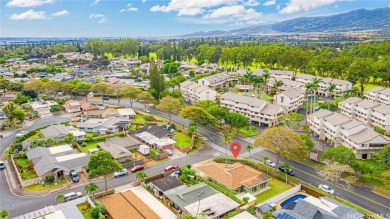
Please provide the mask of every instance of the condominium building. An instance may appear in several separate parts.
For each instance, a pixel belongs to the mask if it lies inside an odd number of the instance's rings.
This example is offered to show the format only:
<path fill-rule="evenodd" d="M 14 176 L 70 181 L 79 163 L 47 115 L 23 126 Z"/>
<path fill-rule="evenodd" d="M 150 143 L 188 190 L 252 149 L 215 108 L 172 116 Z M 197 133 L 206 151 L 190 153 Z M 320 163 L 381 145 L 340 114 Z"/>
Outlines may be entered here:
<path fill-rule="evenodd" d="M 309 131 L 314 133 L 314 135 L 319 137 L 319 139 L 324 141 L 331 140 L 336 145 L 342 145 L 349 148 L 352 148 L 357 159 L 370 159 L 372 155 L 380 150 L 384 146 L 390 143 L 389 139 L 383 136 L 361 122 L 344 115 L 326 110 L 322 109 L 306 117 L 309 127 Z"/>
<path fill-rule="evenodd" d="M 378 126 L 387 130 L 390 130 L 390 107 L 384 104 L 378 103 L 368 99 L 363 99 L 356 97 L 351 97 L 339 103 L 338 106 L 340 108 L 340 112 L 344 115 L 348 116 L 350 118 L 356 119 L 369 126 Z"/>
<path fill-rule="evenodd" d="M 208 88 L 210 87 L 205 86 L 189 81 L 185 81 L 180 84 L 180 87 L 183 99 L 187 102 L 189 102 L 192 104 L 194 104 L 200 101 L 207 100 L 215 101 L 216 97 L 217 94 L 215 90 Z"/>
<path fill-rule="evenodd" d="M 225 93 L 220 97 L 221 106 L 227 107 L 231 111 L 237 112 L 242 114 L 246 116 L 251 123 L 256 124 L 260 126 L 267 126 L 271 127 L 277 124 L 277 118 L 286 112 L 285 111 L 282 106 L 271 104 L 263 100 L 257 99 L 259 98 L 250 97 L 232 93 Z"/>
<path fill-rule="evenodd" d="M 294 73 L 292 71 L 274 70 L 269 70 L 270 75 L 279 79 L 287 79 L 292 80 L 294 76 Z M 264 74 L 264 70 L 262 69 L 257 69 L 253 71 L 253 74 L 258 76 L 262 76 Z"/>
<path fill-rule="evenodd" d="M 390 105 L 390 88 L 376 87 L 368 91 L 364 92 L 364 97 L 365 95 L 366 99 L 383 104 Z"/>
<path fill-rule="evenodd" d="M 215 74 L 198 80 L 198 84 L 214 89 L 219 88 L 221 89 L 228 88 L 230 83 L 233 81 L 237 81 L 237 79 L 235 76 L 224 73 L 218 73 L 220 74 Z"/>
<path fill-rule="evenodd" d="M 298 109 L 302 106 L 304 98 L 305 98 L 304 93 L 304 91 L 300 88 L 291 88 L 287 90 L 277 94 L 274 97 L 274 104 L 282 106 L 286 111 L 287 113 L 290 112 L 297 112 Z"/>
<path fill-rule="evenodd" d="M 294 88 L 298 88 L 302 90 L 303 90 L 303 83 L 296 81 L 291 80 L 282 78 L 278 79 L 276 79 L 277 80 L 282 82 L 283 84 L 282 86 L 278 88 L 278 90 L 283 91 L 290 90 L 288 89 Z M 270 79 L 267 84 L 269 90 L 272 89 L 276 88 L 275 87 L 275 79 L 274 79 Z"/>
<path fill-rule="evenodd" d="M 353 86 L 351 82 L 344 80 L 327 78 L 317 77 L 316 78 L 323 80 L 318 84 L 317 95 L 322 96 L 329 97 L 330 95 L 328 89 L 331 83 L 336 85 L 335 91 L 334 89 L 333 94 L 335 96 L 343 96 L 343 94 L 347 91 L 352 90 Z M 314 76 L 306 74 L 299 74 L 296 78 L 295 80 L 304 84 L 305 84 L 312 81 L 315 77 L 315 76 Z"/>

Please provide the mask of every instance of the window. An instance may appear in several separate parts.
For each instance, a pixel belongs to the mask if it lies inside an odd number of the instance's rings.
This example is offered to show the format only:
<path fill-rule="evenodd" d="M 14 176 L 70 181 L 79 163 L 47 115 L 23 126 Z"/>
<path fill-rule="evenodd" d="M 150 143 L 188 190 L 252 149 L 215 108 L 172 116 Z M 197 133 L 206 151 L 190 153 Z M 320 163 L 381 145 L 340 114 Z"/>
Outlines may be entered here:
<path fill-rule="evenodd" d="M 281 103 L 285 102 L 284 101 L 284 97 L 282 95 L 281 99 Z"/>
<path fill-rule="evenodd" d="M 209 91 L 207 91 L 206 93 L 206 97 L 208 100 L 209 96 Z"/>

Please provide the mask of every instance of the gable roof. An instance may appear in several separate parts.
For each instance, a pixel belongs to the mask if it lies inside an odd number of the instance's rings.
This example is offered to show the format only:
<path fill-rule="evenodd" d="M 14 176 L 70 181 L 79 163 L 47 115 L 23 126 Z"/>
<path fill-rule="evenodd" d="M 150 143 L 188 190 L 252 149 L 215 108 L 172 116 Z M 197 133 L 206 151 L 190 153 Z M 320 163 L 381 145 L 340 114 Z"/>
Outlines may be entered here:
<path fill-rule="evenodd" d="M 122 158 L 129 157 L 133 154 L 123 147 L 119 146 L 115 144 L 110 144 L 105 142 L 101 142 L 97 145 L 102 149 L 111 153 L 111 154 L 114 159 L 118 159 Z"/>
<path fill-rule="evenodd" d="M 390 142 L 387 138 L 376 132 L 372 129 L 368 127 L 364 129 L 363 129 L 359 132 L 349 136 L 349 139 L 357 144 L 368 143 L 379 143 L 384 145 L 390 143 Z"/>
<path fill-rule="evenodd" d="M 129 108 L 120 108 L 118 109 L 117 110 L 119 115 L 124 116 L 129 116 L 127 115 L 133 116 L 137 115 L 136 114 L 133 109 Z"/>
<path fill-rule="evenodd" d="M 329 116 L 333 114 L 334 113 L 330 111 L 325 109 L 321 109 L 317 111 L 312 114 L 311 113 L 308 117 L 308 119 L 311 119 L 318 118 L 318 119 Z"/>
<path fill-rule="evenodd" d="M 296 98 L 304 95 L 304 91 L 300 88 L 291 88 L 278 94 L 276 95 L 283 95 L 281 94 L 285 95 L 290 98 Z"/>
<path fill-rule="evenodd" d="M 232 100 L 230 101 L 242 103 L 252 106 L 256 107 L 260 107 L 267 103 L 266 101 L 255 98 L 242 95 L 226 92 L 221 97 L 221 99 Z"/>
<path fill-rule="evenodd" d="M 59 125 L 52 125 L 46 128 L 41 130 L 42 135 L 46 138 L 52 138 L 56 137 L 60 135 L 66 135 L 69 131 L 73 129 L 70 127 L 66 127 L 65 125 L 61 124 Z"/>
<path fill-rule="evenodd" d="M 154 180 L 149 183 L 153 184 L 156 187 L 161 191 L 164 192 L 175 188 L 180 186 L 185 185 L 185 184 L 175 178 L 171 176 L 166 176 L 168 177 L 159 178 L 161 179 Z"/>
<path fill-rule="evenodd" d="M 211 178 L 226 186 L 231 189 L 234 189 L 242 185 L 243 185 L 249 188 L 253 187 L 271 179 L 268 176 L 251 169 L 238 162 L 228 166 L 229 167 L 222 166 L 221 164 L 214 162 L 210 162 L 197 167 L 195 168 L 199 170 Z"/>
<path fill-rule="evenodd" d="M 141 143 L 139 142 L 132 137 L 130 136 L 125 137 L 121 137 L 115 136 L 117 137 L 114 137 L 106 139 L 105 143 L 110 144 L 114 144 L 123 147 L 129 147 L 133 146 L 138 145 Z"/>
<path fill-rule="evenodd" d="M 80 101 L 81 106 L 80 107 L 85 111 L 96 110 L 99 108 L 94 104 L 92 104 L 88 102 L 82 101 Z"/>
<path fill-rule="evenodd" d="M 174 135 L 174 134 L 163 128 L 159 126 L 153 125 L 148 125 L 143 128 L 138 130 L 137 133 L 147 132 L 153 135 L 158 138 L 166 137 L 168 135 Z"/>

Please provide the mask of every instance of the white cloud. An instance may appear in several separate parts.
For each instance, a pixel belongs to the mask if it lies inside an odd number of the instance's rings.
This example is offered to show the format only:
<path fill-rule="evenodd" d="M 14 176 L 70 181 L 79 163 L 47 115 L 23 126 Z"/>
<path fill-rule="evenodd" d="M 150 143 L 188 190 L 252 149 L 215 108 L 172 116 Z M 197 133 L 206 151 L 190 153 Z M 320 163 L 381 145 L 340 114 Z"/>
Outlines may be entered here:
<path fill-rule="evenodd" d="M 101 0 L 93 0 L 95 1 L 91 2 L 91 6 L 98 5 L 100 1 Z"/>
<path fill-rule="evenodd" d="M 258 18 L 262 15 L 251 8 L 247 9 L 244 6 L 240 5 L 235 5 L 233 6 L 225 6 L 214 10 L 210 13 L 203 16 L 204 19 L 214 19 L 227 18 L 231 20 L 238 21 L 247 21 Z"/>
<path fill-rule="evenodd" d="M 96 22 L 100 24 L 106 22 L 107 20 L 106 16 L 102 14 L 98 14 L 94 13 L 89 15 L 89 19 L 93 22 Z"/>
<path fill-rule="evenodd" d="M 150 11 L 155 12 L 166 12 L 164 13 L 173 12 L 177 12 L 178 17 L 179 16 L 187 15 L 189 16 L 193 16 L 201 14 L 205 11 L 204 9 L 220 6 L 225 5 L 234 5 L 236 2 L 236 0 L 192 0 L 188 1 L 180 0 L 171 0 L 168 5 L 156 5 L 151 8 Z"/>
<path fill-rule="evenodd" d="M 145 3 L 146 1 L 147 0 L 142 0 L 142 3 Z"/>
<path fill-rule="evenodd" d="M 10 0 L 6 5 L 6 6 L 17 7 L 30 7 L 41 6 L 41 5 L 54 3 L 54 0 Z"/>
<path fill-rule="evenodd" d="M 48 19 L 48 18 L 45 11 L 40 11 L 28 10 L 28 11 L 18 14 L 13 13 L 10 17 L 11 20 L 41 20 Z"/>
<path fill-rule="evenodd" d="M 132 7 L 128 7 L 130 8 L 121 9 L 120 11 L 121 13 L 124 12 L 134 12 L 138 11 L 138 8 Z"/>
<path fill-rule="evenodd" d="M 65 16 L 69 15 L 69 12 L 66 10 L 61 10 L 63 11 L 58 11 L 54 13 L 52 13 L 52 16 L 56 17 L 61 16 Z"/>
<path fill-rule="evenodd" d="M 264 3 L 262 4 L 265 6 L 271 6 L 276 4 L 276 0 L 269 0 Z"/>
<path fill-rule="evenodd" d="M 279 13 L 284 14 L 291 14 L 300 12 L 304 11 L 308 11 L 313 9 L 329 5 L 341 0 L 290 0 L 287 4 L 287 6 L 280 10 Z"/>
<path fill-rule="evenodd" d="M 256 6 L 260 4 L 261 3 L 256 0 L 249 0 L 243 4 L 246 6 Z"/>

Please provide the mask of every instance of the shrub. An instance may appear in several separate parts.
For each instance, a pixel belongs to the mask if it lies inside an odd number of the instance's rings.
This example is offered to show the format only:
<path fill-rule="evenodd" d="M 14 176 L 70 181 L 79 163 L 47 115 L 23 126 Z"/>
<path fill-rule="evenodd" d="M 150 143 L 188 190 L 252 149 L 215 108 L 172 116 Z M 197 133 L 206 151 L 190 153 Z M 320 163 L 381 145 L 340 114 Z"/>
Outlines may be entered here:
<path fill-rule="evenodd" d="M 143 118 L 147 121 L 152 121 L 153 117 L 153 116 L 149 114 L 145 114 L 144 116 L 143 114 Z"/>
<path fill-rule="evenodd" d="M 229 218 L 231 218 L 239 214 L 241 212 L 236 211 L 232 211 L 228 213 L 227 216 Z"/>
<path fill-rule="evenodd" d="M 46 176 L 45 181 L 45 182 L 50 184 L 54 182 L 54 176 Z"/>
<path fill-rule="evenodd" d="M 256 213 L 253 207 L 248 207 L 246 210 L 247 212 L 255 216 L 256 216 Z"/>
<path fill-rule="evenodd" d="M 86 142 L 82 142 L 81 146 L 84 147 L 85 147 L 89 144 Z"/>
<path fill-rule="evenodd" d="M 246 204 L 247 203 L 249 202 L 249 196 L 248 198 L 247 196 L 243 198 L 243 200 Z"/>
<path fill-rule="evenodd" d="M 386 130 L 381 127 L 377 126 L 374 126 L 374 131 L 375 131 L 380 134 L 384 135 L 386 132 Z"/>
<path fill-rule="evenodd" d="M 106 211 L 103 205 L 97 205 L 96 207 L 91 210 L 91 215 L 94 219 L 98 219 L 100 214 L 106 215 L 105 214 Z"/>
<path fill-rule="evenodd" d="M 51 111 L 53 112 L 57 112 L 61 110 L 60 109 L 59 105 L 55 105 L 51 107 Z"/>

